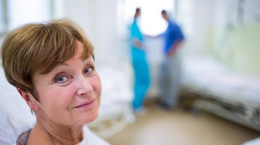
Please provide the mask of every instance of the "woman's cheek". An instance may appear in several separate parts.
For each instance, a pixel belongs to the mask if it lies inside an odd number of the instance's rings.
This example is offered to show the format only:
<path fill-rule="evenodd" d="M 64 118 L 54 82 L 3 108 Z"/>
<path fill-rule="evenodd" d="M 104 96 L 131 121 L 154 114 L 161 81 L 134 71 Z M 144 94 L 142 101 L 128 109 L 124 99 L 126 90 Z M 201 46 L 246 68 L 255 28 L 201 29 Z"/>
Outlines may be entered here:
<path fill-rule="evenodd" d="M 94 91 L 96 91 L 96 93 L 100 94 L 102 89 L 101 82 L 101 80 L 98 74 L 96 76 L 91 79 L 91 83 Z"/>

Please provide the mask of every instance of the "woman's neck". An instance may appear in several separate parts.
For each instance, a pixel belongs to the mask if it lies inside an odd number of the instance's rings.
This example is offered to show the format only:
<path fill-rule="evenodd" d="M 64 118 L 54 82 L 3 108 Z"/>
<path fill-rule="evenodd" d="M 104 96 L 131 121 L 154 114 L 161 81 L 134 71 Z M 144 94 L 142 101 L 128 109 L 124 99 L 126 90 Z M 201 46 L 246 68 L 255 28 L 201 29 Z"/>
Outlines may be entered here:
<path fill-rule="evenodd" d="M 75 127 L 60 125 L 49 122 L 51 121 L 44 122 L 46 121 L 41 121 L 37 120 L 37 122 L 32 131 L 32 134 L 34 129 L 35 131 L 35 132 L 38 137 L 42 137 L 42 142 L 46 141 L 46 142 L 50 143 L 50 142 L 54 145 L 65 145 L 63 144 L 69 145 L 73 145 L 77 144 L 81 141 L 83 140 L 83 126 L 77 127 Z"/>

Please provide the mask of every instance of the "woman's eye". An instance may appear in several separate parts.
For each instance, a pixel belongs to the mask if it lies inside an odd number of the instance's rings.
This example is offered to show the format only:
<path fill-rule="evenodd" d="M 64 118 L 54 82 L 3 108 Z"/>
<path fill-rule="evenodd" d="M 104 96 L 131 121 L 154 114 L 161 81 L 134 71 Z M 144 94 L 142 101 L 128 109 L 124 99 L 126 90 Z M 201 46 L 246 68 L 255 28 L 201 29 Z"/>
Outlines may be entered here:
<path fill-rule="evenodd" d="M 94 68 L 93 66 L 86 68 L 84 73 L 86 74 L 91 72 L 95 69 Z"/>
<path fill-rule="evenodd" d="M 55 79 L 55 83 L 62 83 L 67 81 L 69 79 L 64 75 L 59 75 L 61 76 L 57 76 Z"/>

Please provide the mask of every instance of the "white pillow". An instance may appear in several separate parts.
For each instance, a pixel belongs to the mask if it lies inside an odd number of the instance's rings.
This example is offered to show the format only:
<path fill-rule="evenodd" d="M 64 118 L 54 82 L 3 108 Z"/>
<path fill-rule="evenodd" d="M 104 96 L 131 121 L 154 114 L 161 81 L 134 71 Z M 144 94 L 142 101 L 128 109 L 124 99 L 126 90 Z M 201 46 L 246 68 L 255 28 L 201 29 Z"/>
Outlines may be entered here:
<path fill-rule="evenodd" d="M 0 98 L 0 128 L 0 145 L 8 143 L 10 145 L 10 143 L 14 143 L 18 135 L 24 131 L 30 128 L 34 125 L 35 121 L 36 120 L 34 115 L 32 114 L 31 113 L 30 109 L 22 98 L 18 92 L 16 88 L 9 84 L 5 77 L 2 66 L 1 68 L 0 66 L 0 93 L 1 91 Z"/>

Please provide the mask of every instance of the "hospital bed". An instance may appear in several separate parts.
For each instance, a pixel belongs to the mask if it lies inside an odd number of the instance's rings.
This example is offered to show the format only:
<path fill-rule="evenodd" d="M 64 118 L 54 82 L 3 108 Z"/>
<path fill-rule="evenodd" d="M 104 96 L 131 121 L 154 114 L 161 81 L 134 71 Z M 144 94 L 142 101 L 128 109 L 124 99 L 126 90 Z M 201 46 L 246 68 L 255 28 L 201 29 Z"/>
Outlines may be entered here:
<path fill-rule="evenodd" d="M 98 118 L 87 126 L 99 135 L 104 138 L 109 137 L 117 133 L 123 129 L 127 124 L 133 122 L 135 118 L 131 109 L 132 92 L 131 71 L 131 65 L 126 61 L 121 61 L 112 60 L 108 61 L 104 61 L 99 65 L 97 65 L 97 69 L 100 75 L 102 83 L 102 88 L 101 103 Z M 0 66 L 0 108 L 0 145 L 6 145 L 15 144 L 16 139 L 19 134 L 26 130 L 33 127 L 36 119 L 25 102 L 14 87 L 9 84 L 5 78 L 2 66 Z"/>
<path fill-rule="evenodd" d="M 199 94 L 200 97 L 194 101 L 194 107 L 213 113 L 217 115 L 259 131 L 260 131 L 260 75 L 245 74 L 234 72 L 222 65 L 212 58 L 207 56 L 185 56 L 183 63 L 183 71 L 184 75 L 182 85 L 183 90 L 187 91 L 192 93 Z"/>
<path fill-rule="evenodd" d="M 103 138 L 107 138 L 119 132 L 130 123 L 135 122 L 135 117 L 132 110 L 131 103 L 133 97 L 132 84 L 133 72 L 131 64 L 128 60 L 120 60 L 116 59 L 109 58 L 111 59 L 105 59 L 97 62 L 98 70 L 102 83 L 102 90 L 101 106 L 99 110 L 99 116 L 94 122 L 89 124 L 89 127 Z"/>

